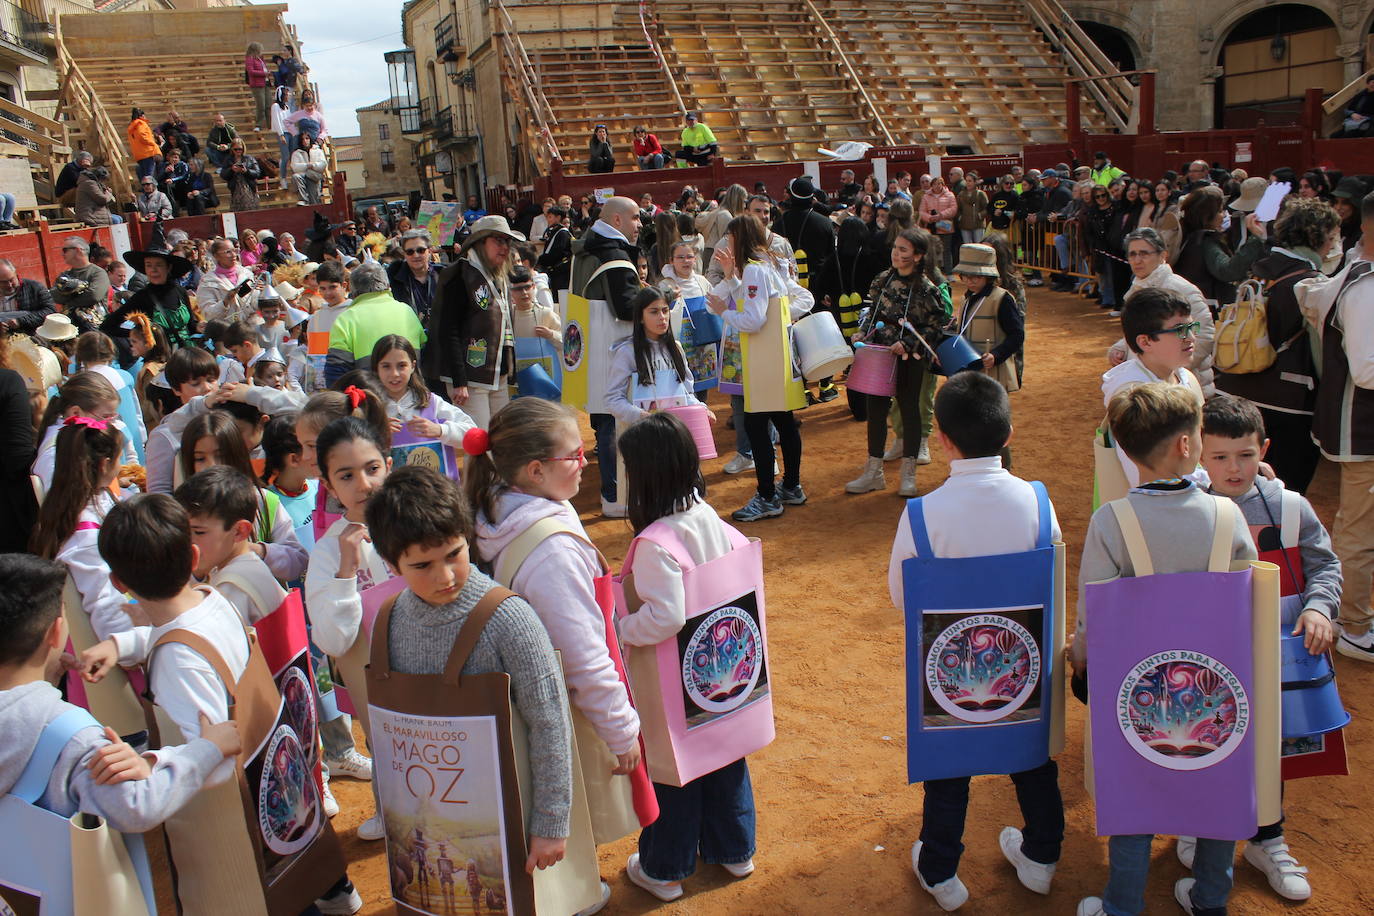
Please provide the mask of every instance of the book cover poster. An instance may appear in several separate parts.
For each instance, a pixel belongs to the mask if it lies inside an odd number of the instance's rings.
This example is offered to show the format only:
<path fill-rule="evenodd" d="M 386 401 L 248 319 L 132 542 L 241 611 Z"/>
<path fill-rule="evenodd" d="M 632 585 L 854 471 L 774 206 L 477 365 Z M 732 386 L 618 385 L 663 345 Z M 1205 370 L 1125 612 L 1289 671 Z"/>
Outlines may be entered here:
<path fill-rule="evenodd" d="M 752 591 L 689 621 L 678 634 L 684 714 L 688 731 L 736 711 L 767 695 L 770 689 L 756 593 Z"/>
<path fill-rule="evenodd" d="M 0 882 L 0 916 L 40 916 L 41 904 L 41 894 L 35 891 Z"/>
<path fill-rule="evenodd" d="M 400 713 L 373 705 L 370 709 L 372 728 L 378 739 L 373 747 L 379 800 L 386 827 L 387 862 L 393 897 L 409 911 L 442 916 L 455 913 L 508 913 L 507 890 L 509 870 L 502 805 L 503 797 L 495 720 L 489 717 L 428 717 Z"/>
<path fill-rule="evenodd" d="M 924 650 L 921 708 L 923 729 L 963 728 L 1015 722 L 1033 722 L 1041 719 L 1043 702 L 1042 682 L 1044 615 L 1043 605 L 992 609 L 925 609 L 922 619 L 922 643 Z"/>

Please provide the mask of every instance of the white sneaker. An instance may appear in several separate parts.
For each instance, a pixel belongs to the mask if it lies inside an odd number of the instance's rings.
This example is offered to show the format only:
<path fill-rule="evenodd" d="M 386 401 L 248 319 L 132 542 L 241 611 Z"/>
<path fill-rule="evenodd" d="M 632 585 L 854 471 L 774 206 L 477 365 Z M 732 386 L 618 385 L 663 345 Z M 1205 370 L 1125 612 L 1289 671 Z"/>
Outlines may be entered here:
<path fill-rule="evenodd" d="M 892 445 L 883 453 L 883 461 L 892 461 L 903 457 L 904 451 L 904 441 L 902 437 L 898 437 L 893 440 Z"/>
<path fill-rule="evenodd" d="M 1021 830 L 1012 826 L 1003 827 L 999 837 L 999 844 L 1004 857 L 1015 867 L 1019 881 L 1027 888 L 1039 894 L 1049 894 L 1051 885 L 1057 865 L 1039 863 L 1028 858 L 1022 850 L 1023 837 Z"/>
<path fill-rule="evenodd" d="M 601 502 L 602 513 L 603 517 L 613 519 L 622 519 L 627 517 L 627 509 L 625 505 L 620 503 L 612 503 L 607 501 L 603 498 Z"/>
<path fill-rule="evenodd" d="M 359 912 L 363 905 L 363 900 L 353 885 L 349 884 L 345 890 L 341 891 L 330 897 L 317 899 L 314 905 L 323 916 L 350 916 Z"/>
<path fill-rule="evenodd" d="M 969 899 L 969 892 L 957 875 L 933 886 L 927 884 L 921 875 L 918 866 L 920 851 L 923 844 L 919 840 L 913 846 L 911 852 L 911 865 L 921 887 L 933 896 L 940 907 L 946 911 L 955 911 Z"/>
<path fill-rule="evenodd" d="M 1365 662 L 1374 662 L 1374 633 L 1367 632 L 1359 636 L 1351 636 L 1342 632 L 1335 644 L 1336 651 L 1345 656 Z"/>
<path fill-rule="evenodd" d="M 1076 910 L 1076 916 L 1106 916 L 1101 897 L 1091 896 L 1081 899 Z"/>
<path fill-rule="evenodd" d="M 385 835 L 385 824 L 380 814 L 375 814 L 360 824 L 356 830 L 357 839 L 366 841 L 374 841 L 383 839 Z"/>
<path fill-rule="evenodd" d="M 918 454 L 915 462 L 919 465 L 927 465 L 931 463 L 931 459 L 929 447 L 928 439 L 923 438 L 920 443 Z"/>
<path fill-rule="evenodd" d="M 755 463 L 752 457 L 737 452 L 735 456 L 726 463 L 723 468 L 724 473 L 731 475 L 737 474 L 754 469 Z"/>
<path fill-rule="evenodd" d="M 1192 870 L 1196 851 L 1197 837 L 1180 836 L 1177 838 L 1176 853 L 1179 860 L 1185 867 Z"/>
<path fill-rule="evenodd" d="M 683 893 L 681 882 L 662 881 L 649 877 L 644 871 L 639 862 L 639 853 L 630 854 L 626 867 L 627 875 L 631 882 L 650 893 L 657 898 L 665 902 L 675 900 L 681 897 Z"/>
<path fill-rule="evenodd" d="M 722 864 L 722 867 L 735 878 L 743 878 L 753 874 L 755 867 L 752 857 L 747 861 L 742 863 Z"/>
<path fill-rule="evenodd" d="M 331 818 L 337 815 L 340 811 L 340 807 L 330 788 L 328 780 L 323 780 L 322 804 L 323 810 L 326 816 Z"/>
<path fill-rule="evenodd" d="M 1298 864 L 1282 836 L 1262 843 L 1248 842 L 1244 850 L 1244 859 L 1263 872 L 1276 893 L 1288 900 L 1300 901 L 1310 899 L 1312 891 L 1307 877 L 1308 869 Z"/>
<path fill-rule="evenodd" d="M 373 775 L 372 760 L 359 752 L 356 748 L 350 748 L 343 757 L 336 759 L 326 759 L 325 764 L 331 777 L 344 776 L 353 778 L 362 781 L 371 781 Z"/>
<path fill-rule="evenodd" d="M 611 888 L 607 882 L 600 881 L 601 892 L 599 901 L 585 909 L 578 912 L 575 916 L 593 916 L 603 910 L 610 900 L 611 894 Z"/>
<path fill-rule="evenodd" d="M 1191 891 L 1197 880 L 1191 877 L 1178 879 L 1174 887 L 1175 899 L 1189 916 L 1195 916 L 1195 911 L 1191 899 Z"/>

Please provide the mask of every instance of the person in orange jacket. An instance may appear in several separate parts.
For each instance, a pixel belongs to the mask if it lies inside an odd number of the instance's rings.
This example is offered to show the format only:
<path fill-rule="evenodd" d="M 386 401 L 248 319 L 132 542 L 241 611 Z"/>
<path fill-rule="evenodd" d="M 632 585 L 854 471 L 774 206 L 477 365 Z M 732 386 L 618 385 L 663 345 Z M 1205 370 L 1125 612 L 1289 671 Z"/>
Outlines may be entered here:
<path fill-rule="evenodd" d="M 155 135 L 141 108 L 133 107 L 131 114 L 131 121 L 127 129 L 127 137 L 131 153 L 137 164 L 137 172 L 140 180 L 146 176 L 157 177 L 162 167 L 161 149 L 156 140 Z"/>

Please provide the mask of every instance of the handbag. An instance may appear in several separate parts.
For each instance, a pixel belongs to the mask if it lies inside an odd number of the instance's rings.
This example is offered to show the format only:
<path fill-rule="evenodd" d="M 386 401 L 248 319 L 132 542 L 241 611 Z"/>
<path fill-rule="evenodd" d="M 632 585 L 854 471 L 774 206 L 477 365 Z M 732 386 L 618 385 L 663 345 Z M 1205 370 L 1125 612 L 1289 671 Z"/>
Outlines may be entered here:
<path fill-rule="evenodd" d="M 942 219 L 936 221 L 934 225 L 937 234 L 953 234 L 953 222 L 950 220 Z"/>

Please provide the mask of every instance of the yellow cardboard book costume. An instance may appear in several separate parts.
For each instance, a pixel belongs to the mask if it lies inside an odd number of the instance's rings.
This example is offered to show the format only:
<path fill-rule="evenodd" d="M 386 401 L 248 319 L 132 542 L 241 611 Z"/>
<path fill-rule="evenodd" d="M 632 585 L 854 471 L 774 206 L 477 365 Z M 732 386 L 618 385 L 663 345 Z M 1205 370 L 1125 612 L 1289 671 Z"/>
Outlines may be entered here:
<path fill-rule="evenodd" d="M 797 410 L 806 407 L 803 375 L 795 354 L 791 337 L 790 303 L 785 286 L 775 271 L 768 271 L 770 284 L 765 325 L 756 333 L 740 333 L 744 375 L 745 412 L 754 413 Z M 735 309 L 740 312 L 744 311 L 745 299 L 736 298 Z M 755 266 L 761 262 L 749 262 Z"/>

